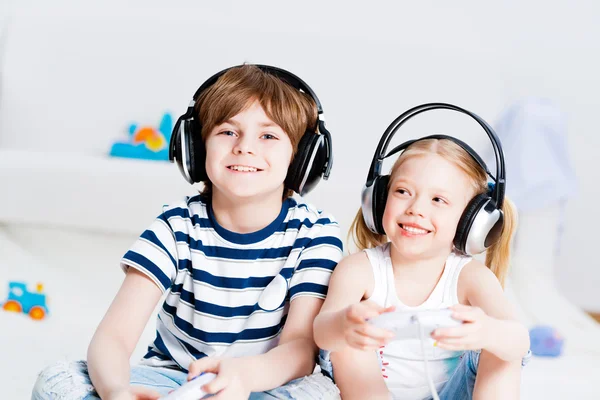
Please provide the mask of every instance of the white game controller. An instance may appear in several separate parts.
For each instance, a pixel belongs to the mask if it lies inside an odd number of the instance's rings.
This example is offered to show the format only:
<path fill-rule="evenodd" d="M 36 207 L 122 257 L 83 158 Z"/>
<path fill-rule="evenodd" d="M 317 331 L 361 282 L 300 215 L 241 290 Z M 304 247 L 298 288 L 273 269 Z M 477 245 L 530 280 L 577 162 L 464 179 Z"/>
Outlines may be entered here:
<path fill-rule="evenodd" d="M 423 335 L 428 338 L 434 330 L 441 327 L 452 327 L 461 325 L 463 321 L 452 318 L 453 310 L 447 309 L 418 311 L 395 311 L 384 313 L 368 321 L 373 325 L 390 330 L 395 334 L 395 339 L 419 339 L 421 334 L 420 329 L 423 328 Z"/>
<path fill-rule="evenodd" d="M 184 384 L 179 388 L 165 396 L 160 398 L 159 400 L 196 400 L 204 398 L 207 394 L 200 388 L 217 377 L 212 373 L 203 373 L 190 381 Z"/>

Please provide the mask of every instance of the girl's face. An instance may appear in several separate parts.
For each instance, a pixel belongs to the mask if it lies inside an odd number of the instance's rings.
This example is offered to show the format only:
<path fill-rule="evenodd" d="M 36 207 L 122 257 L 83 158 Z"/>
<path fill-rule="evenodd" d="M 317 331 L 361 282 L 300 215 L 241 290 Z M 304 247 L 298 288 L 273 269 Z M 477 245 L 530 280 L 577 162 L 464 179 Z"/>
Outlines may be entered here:
<path fill-rule="evenodd" d="M 420 153 L 413 155 L 407 155 L 407 159 L 403 161 L 392 176 L 383 219 L 383 227 L 388 237 L 393 243 L 400 255 L 409 259 L 430 258 L 452 251 L 454 238 L 459 220 L 467 204 L 474 195 L 474 191 L 468 176 L 454 164 L 434 153 Z"/>

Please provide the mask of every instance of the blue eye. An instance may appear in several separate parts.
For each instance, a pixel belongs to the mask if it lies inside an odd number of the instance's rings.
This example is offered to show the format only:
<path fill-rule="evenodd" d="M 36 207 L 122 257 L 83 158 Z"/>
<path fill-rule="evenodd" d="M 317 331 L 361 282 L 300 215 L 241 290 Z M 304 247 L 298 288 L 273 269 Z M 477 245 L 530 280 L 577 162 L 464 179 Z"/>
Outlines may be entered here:
<path fill-rule="evenodd" d="M 262 135 L 262 138 L 270 140 L 275 139 L 276 139 L 278 138 L 271 134 L 266 134 Z"/>
<path fill-rule="evenodd" d="M 229 130 L 225 130 L 227 131 L 223 131 L 219 133 L 227 136 L 234 136 L 235 134 L 235 132 Z"/>

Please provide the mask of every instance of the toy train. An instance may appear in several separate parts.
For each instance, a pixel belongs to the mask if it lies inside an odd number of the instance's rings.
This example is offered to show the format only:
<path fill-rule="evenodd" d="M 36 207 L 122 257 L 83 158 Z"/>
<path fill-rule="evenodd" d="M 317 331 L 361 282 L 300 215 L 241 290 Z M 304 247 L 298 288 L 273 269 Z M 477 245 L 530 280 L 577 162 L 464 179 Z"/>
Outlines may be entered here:
<path fill-rule="evenodd" d="M 31 292 L 27 289 L 27 285 L 22 282 L 9 282 L 9 291 L 7 300 L 2 305 L 3 310 L 11 312 L 15 312 L 28 314 L 33 320 L 43 320 L 48 314 L 48 310 L 46 300 L 46 294 L 43 293 L 43 284 L 37 284 L 36 288 L 37 292 Z"/>

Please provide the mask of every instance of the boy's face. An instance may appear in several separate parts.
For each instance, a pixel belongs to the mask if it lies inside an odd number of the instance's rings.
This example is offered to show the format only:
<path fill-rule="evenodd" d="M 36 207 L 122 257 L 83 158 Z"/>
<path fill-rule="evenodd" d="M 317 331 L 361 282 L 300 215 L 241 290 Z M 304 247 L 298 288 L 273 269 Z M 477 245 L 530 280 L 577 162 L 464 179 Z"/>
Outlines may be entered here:
<path fill-rule="evenodd" d="M 283 191 L 283 186 L 292 157 L 293 149 L 289 138 L 282 128 L 270 120 L 257 100 L 246 109 L 213 129 L 206 138 L 206 170 L 209 178 L 213 185 L 213 192 L 217 191 L 230 198 L 242 198 L 259 197 L 264 200 L 271 195 L 281 198 Z"/>

